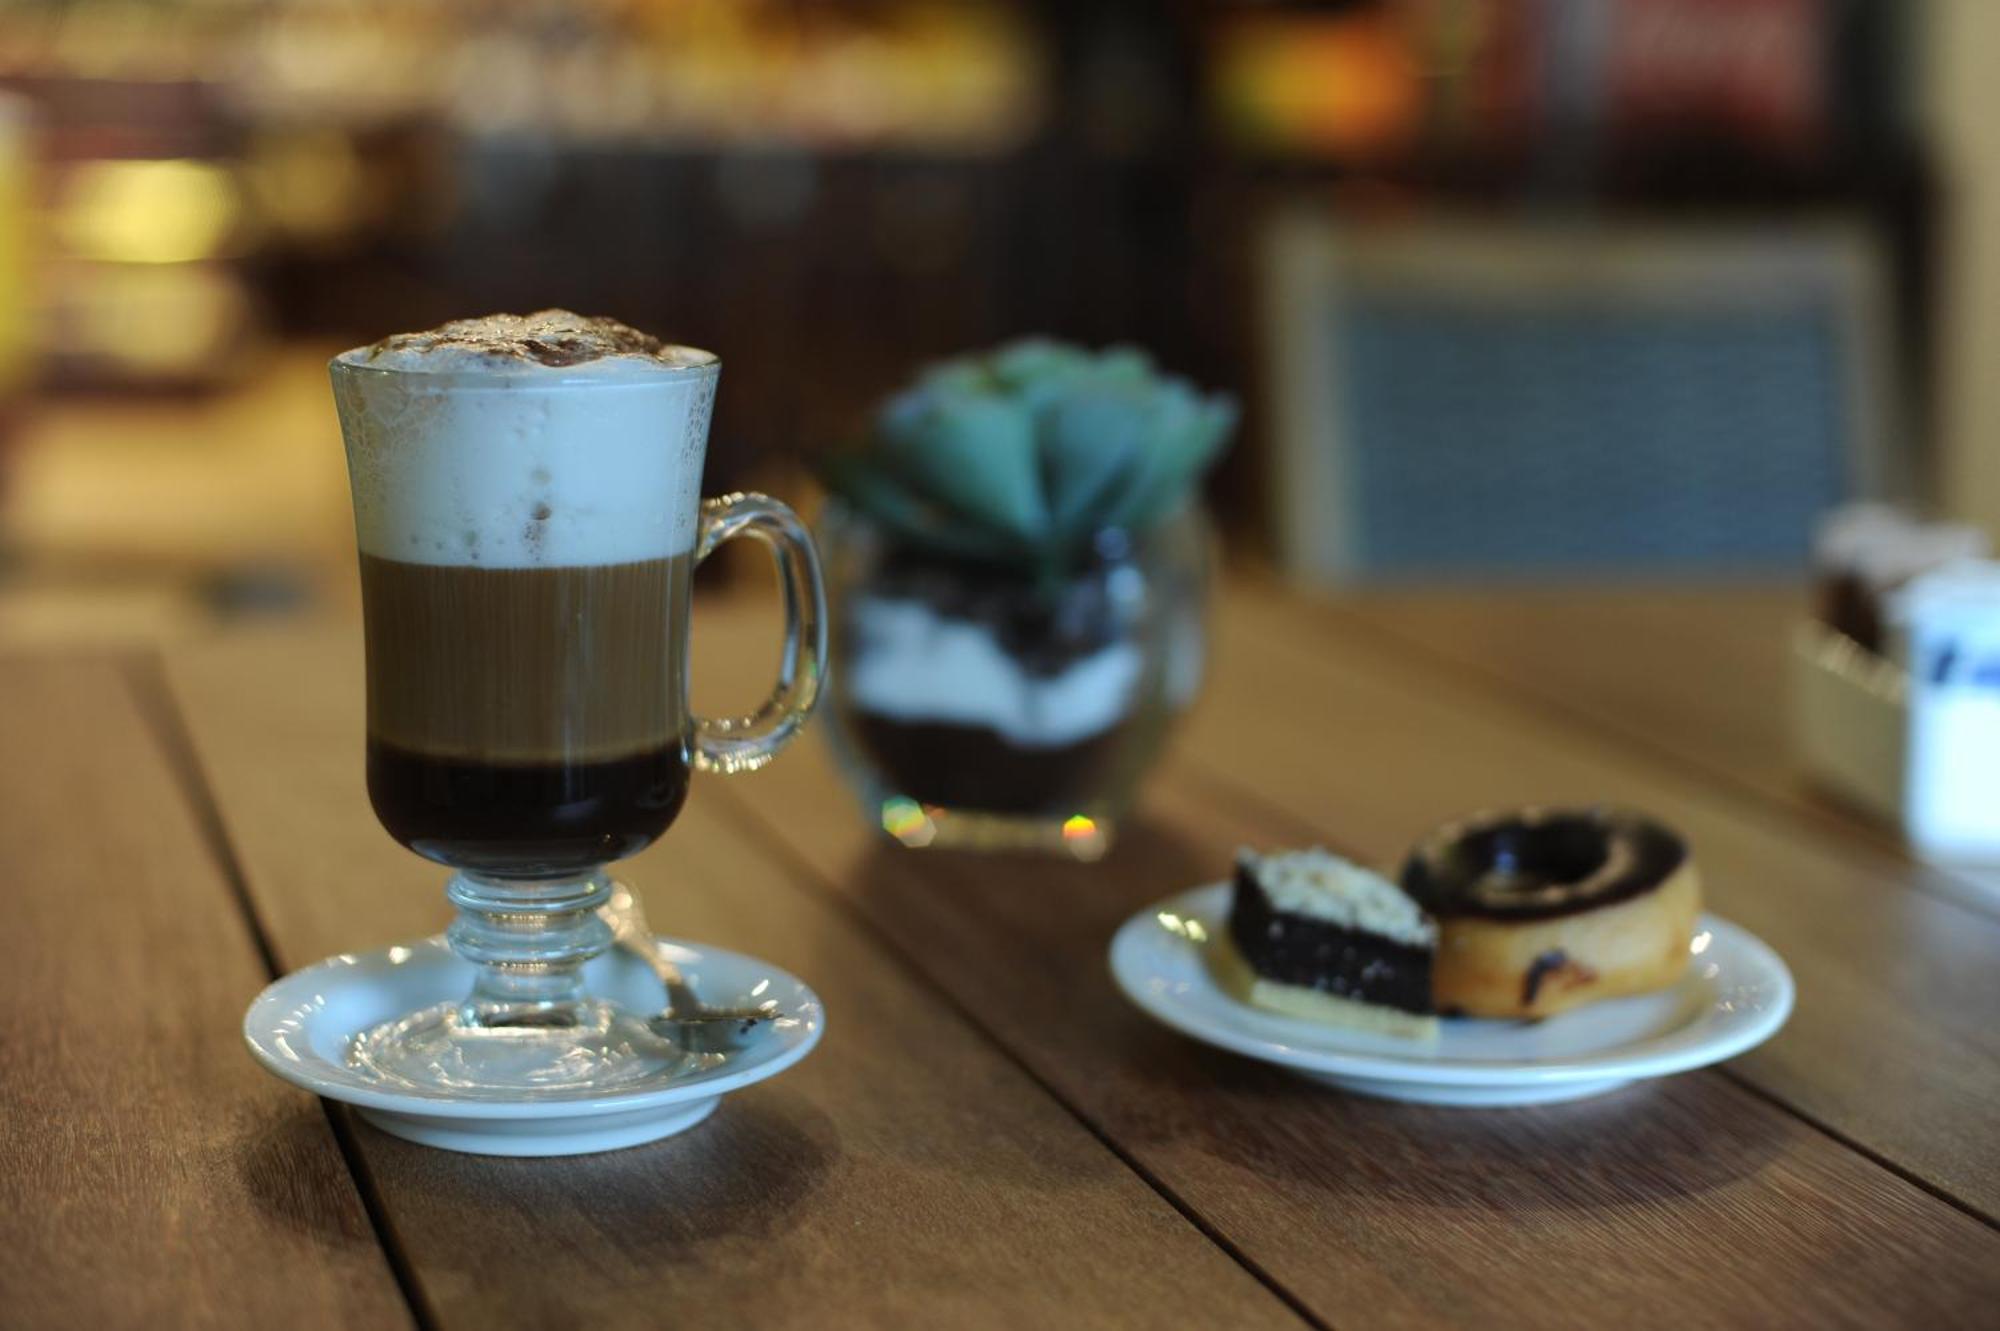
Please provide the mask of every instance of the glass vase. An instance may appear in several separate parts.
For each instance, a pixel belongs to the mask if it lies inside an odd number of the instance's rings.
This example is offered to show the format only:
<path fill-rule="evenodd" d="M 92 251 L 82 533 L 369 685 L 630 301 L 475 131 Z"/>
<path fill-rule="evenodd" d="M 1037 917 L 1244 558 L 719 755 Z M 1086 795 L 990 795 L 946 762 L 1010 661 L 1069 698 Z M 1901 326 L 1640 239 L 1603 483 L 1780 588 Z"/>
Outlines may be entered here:
<path fill-rule="evenodd" d="M 918 548 L 846 503 L 828 503 L 818 530 L 832 619 L 829 694 L 838 758 L 869 819 L 905 846 L 1043 850 L 1086 861 L 1104 855 L 1175 721 L 1199 691 L 1204 666 L 1212 536 L 1204 511 L 1192 504 L 1146 530 L 1102 529 L 1065 561 L 989 562 Z"/>

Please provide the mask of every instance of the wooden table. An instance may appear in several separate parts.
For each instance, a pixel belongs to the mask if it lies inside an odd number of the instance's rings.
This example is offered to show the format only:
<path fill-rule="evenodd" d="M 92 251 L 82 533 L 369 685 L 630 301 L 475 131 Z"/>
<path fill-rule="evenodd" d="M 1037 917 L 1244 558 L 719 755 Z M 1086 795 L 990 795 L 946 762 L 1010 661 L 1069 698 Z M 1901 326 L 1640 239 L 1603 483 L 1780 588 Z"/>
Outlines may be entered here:
<path fill-rule="evenodd" d="M 535 1162 L 450 1155 L 397 1141 L 260 1073 L 239 1044 L 241 1010 L 269 977 L 327 954 L 430 933 L 446 919 L 439 871 L 396 849 L 369 816 L 362 783 L 358 629 L 346 622 L 217 638 L 147 657 L 18 653 L 0 660 L 0 847 L 17 928 L 0 1056 L 0 1324 L 41 1327 L 314 1326 L 1776 1326 L 1993 1325 L 2000 1286 L 2000 903 L 1976 878 L 1916 868 L 1887 835 L 1799 792 L 1783 764 L 1778 669 L 1790 594 L 1750 592 L 1393 597 L 1312 603 L 1237 583 L 1221 608 L 1212 685 L 1112 858 L 1093 867 L 905 852 L 869 833 L 814 742 L 752 778 L 701 781 L 672 835 L 626 868 L 658 927 L 769 957 L 814 982 L 832 1014 L 822 1049 L 684 1137 L 609 1155 Z M 1437 819 L 1494 803 L 1609 798 L 1645 806 L 1688 831 L 1707 870 L 1713 906 L 1776 944 L 1799 980 L 1798 1012 L 1778 1039 L 1729 1065 L 1569 1105 L 1499 1111 L 1433 1109 L 1353 1099 L 1167 1033 L 1117 997 L 1102 959 L 1113 926 L 1144 903 L 1220 872 L 1234 846 L 1322 842 L 1385 863 Z M 718 711 L 774 654 L 771 610 L 719 602 L 697 610 L 698 703 Z"/>

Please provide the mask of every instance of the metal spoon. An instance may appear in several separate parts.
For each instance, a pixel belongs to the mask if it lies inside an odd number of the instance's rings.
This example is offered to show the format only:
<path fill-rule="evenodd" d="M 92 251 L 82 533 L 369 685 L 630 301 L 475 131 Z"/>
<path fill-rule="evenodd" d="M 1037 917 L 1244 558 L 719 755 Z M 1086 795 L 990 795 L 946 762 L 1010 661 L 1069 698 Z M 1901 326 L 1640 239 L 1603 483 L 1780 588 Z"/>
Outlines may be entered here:
<path fill-rule="evenodd" d="M 782 1016 L 774 1000 L 756 1008 L 711 1007 L 701 1001 L 678 967 L 659 952 L 638 900 L 623 883 L 614 883 L 611 899 L 599 909 L 600 917 L 612 928 L 617 945 L 643 960 L 659 979 L 667 995 L 667 1008 L 646 1020 L 655 1034 L 695 1054 L 718 1054 L 742 1050 L 762 1035 Z"/>

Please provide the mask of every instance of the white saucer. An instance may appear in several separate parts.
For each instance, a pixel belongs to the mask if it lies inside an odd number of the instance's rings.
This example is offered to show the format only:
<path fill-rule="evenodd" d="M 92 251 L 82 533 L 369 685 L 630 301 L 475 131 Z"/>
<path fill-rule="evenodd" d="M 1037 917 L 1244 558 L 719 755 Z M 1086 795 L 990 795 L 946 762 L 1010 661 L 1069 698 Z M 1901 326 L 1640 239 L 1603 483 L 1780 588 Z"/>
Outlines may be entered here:
<path fill-rule="evenodd" d="M 1724 1060 L 1764 1042 L 1783 1025 L 1793 1006 L 1795 985 L 1777 954 L 1749 932 L 1709 914 L 1699 918 L 1688 975 L 1676 988 L 1656 994 L 1612 1000 L 1535 1023 L 1448 1018 L 1435 1045 L 1335 1027 L 1253 1008 L 1229 995 L 1213 981 L 1203 955 L 1203 941 L 1222 932 L 1230 898 L 1228 883 L 1187 891 L 1129 918 L 1112 940 L 1109 963 L 1116 982 L 1136 1005 L 1170 1027 L 1215 1046 L 1280 1065 L 1357 1093 L 1391 1099 L 1457 1106 L 1521 1105 L 1590 1097 L 1641 1079 L 1672 1074 Z"/>
<path fill-rule="evenodd" d="M 440 937 L 371 952 L 337 956 L 287 975 L 263 990 L 245 1014 L 244 1036 L 253 1054 L 273 1073 L 318 1095 L 355 1105 L 362 1116 L 392 1134 L 432 1146 L 482 1154 L 532 1156 L 586 1153 L 636 1145 L 691 1128 L 713 1111 L 723 1094 L 769 1078 L 798 1062 L 818 1043 L 824 1027 L 824 1011 L 816 994 L 799 979 L 767 963 L 722 949 L 664 940 L 657 944 L 712 1005 L 751 1006 L 772 999 L 787 1017 L 745 1051 L 696 1059 L 616 1094 L 589 1095 L 553 1090 L 535 1097 L 475 1098 L 389 1083 L 347 1062 L 348 1044 L 356 1034 L 410 1011 L 465 997 L 472 983 L 472 966 L 453 955 Z M 657 1012 L 666 1005 L 660 983 L 641 960 L 615 947 L 584 967 L 586 989 L 640 1012 Z"/>

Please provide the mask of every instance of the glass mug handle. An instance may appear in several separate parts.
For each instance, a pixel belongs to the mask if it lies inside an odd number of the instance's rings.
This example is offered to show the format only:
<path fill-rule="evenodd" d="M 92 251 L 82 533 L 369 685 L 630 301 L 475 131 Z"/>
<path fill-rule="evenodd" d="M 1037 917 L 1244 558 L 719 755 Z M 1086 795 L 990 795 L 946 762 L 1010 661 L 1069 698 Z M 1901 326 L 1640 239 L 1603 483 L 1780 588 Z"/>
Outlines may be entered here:
<path fill-rule="evenodd" d="M 756 770 L 767 764 L 796 735 L 817 702 L 825 674 L 827 654 L 827 616 L 818 554 L 804 525 L 790 506 L 761 493 L 736 493 L 702 501 L 695 559 L 697 565 L 726 541 L 744 535 L 768 547 L 777 565 L 784 613 L 785 641 L 774 691 L 757 710 L 744 716 L 695 719 L 693 753 L 695 769 L 729 774 Z"/>

